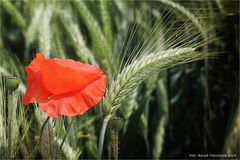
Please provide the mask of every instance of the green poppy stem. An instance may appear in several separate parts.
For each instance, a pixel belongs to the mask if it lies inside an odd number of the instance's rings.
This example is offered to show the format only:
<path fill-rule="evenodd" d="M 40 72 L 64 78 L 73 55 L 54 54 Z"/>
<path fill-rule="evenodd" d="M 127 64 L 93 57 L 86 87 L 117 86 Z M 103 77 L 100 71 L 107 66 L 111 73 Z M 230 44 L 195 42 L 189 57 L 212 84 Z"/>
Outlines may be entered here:
<path fill-rule="evenodd" d="M 105 117 L 102 125 L 100 136 L 99 143 L 98 158 L 99 159 L 101 159 L 102 155 L 103 148 L 105 135 L 106 130 L 109 119 L 110 121 L 111 115 L 109 115 Z"/>
<path fill-rule="evenodd" d="M 55 159 L 57 160 L 59 156 L 64 143 L 66 139 L 71 127 L 73 123 L 73 120 L 71 120 L 71 122 L 67 129 L 64 137 L 61 143 L 59 148 Z"/>
<path fill-rule="evenodd" d="M 119 150 L 118 146 L 119 142 L 118 137 L 118 131 L 113 131 L 113 154 L 114 160 L 118 160 L 118 150 Z"/>
<path fill-rule="evenodd" d="M 8 124 L 7 122 L 8 126 L 8 150 L 7 154 L 8 152 L 7 158 L 12 158 L 12 138 L 11 140 L 12 136 L 12 128 L 11 124 L 12 118 L 12 94 L 8 92 L 7 93 L 7 100 L 8 116 Z"/>
<path fill-rule="evenodd" d="M 44 122 L 41 128 L 40 132 L 40 136 L 38 142 L 35 147 L 31 154 L 30 155 L 30 159 L 32 157 L 40 144 L 42 139 L 42 135 L 45 127 L 50 118 L 51 117 L 47 117 L 47 118 Z"/>

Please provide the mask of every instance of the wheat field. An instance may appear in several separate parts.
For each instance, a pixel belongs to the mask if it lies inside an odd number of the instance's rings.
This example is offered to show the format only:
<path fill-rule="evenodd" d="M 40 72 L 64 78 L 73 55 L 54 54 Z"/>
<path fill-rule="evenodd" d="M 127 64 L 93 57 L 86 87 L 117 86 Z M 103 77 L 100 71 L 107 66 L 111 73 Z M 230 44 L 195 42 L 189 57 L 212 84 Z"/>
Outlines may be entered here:
<path fill-rule="evenodd" d="M 117 0 L 0 0 L 0 76 L 0 159 L 146 159 L 198 159 L 204 157 L 208 159 L 220 159 L 239 158 L 240 144 L 239 65 L 239 0 L 155 0 L 151 1 Z M 56 118 L 49 117 L 40 109 L 38 101 L 25 106 L 22 101 L 28 87 L 25 66 L 29 65 L 39 52 L 43 53 L 45 58 L 53 58 L 70 59 L 99 67 L 107 77 L 107 84 L 104 95 L 99 103 L 82 115 L 72 116 L 60 116 Z M 57 79 L 57 75 L 52 75 L 51 79 Z"/>

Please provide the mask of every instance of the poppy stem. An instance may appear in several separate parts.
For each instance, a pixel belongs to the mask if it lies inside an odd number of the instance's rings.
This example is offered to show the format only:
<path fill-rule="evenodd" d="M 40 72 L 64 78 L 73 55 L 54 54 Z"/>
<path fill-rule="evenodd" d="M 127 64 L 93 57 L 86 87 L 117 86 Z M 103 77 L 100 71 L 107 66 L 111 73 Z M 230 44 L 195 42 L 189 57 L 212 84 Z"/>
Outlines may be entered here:
<path fill-rule="evenodd" d="M 64 137 L 61 143 L 59 148 L 55 159 L 57 160 L 59 156 L 64 143 L 66 139 L 71 127 L 73 123 L 73 120 L 71 120 L 70 124 L 67 129 Z"/>
<path fill-rule="evenodd" d="M 40 136 L 38 142 L 35 147 L 31 154 L 30 155 L 30 159 L 32 157 L 40 144 L 42 139 L 42 135 L 45 127 L 50 118 L 51 117 L 47 117 L 42 126 L 40 132 Z"/>
<path fill-rule="evenodd" d="M 111 115 L 109 115 L 105 117 L 102 125 L 100 136 L 99 143 L 98 158 L 99 159 L 101 159 L 102 155 L 103 148 L 105 135 L 106 130 L 107 126 L 108 123 L 111 117 Z"/>
<path fill-rule="evenodd" d="M 6 158 L 12 158 L 12 138 L 11 140 L 12 136 L 12 127 L 11 123 L 12 119 L 12 106 L 13 108 L 12 103 L 12 94 L 8 92 L 7 93 L 7 101 L 8 115 L 8 119 L 7 123 L 8 127 L 8 157 Z"/>
<path fill-rule="evenodd" d="M 118 146 L 119 142 L 118 137 L 118 131 L 113 131 L 113 154 L 114 160 L 118 160 L 118 150 L 119 150 Z"/>

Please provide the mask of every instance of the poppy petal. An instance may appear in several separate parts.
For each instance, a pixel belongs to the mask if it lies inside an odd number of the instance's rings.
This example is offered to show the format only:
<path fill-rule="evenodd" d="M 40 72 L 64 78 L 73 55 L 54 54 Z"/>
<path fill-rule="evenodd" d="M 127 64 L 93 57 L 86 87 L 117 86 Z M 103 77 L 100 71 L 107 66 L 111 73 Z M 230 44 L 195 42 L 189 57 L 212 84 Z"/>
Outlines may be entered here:
<path fill-rule="evenodd" d="M 38 101 L 41 109 L 47 113 L 51 117 L 57 117 L 61 115 L 72 116 L 81 115 L 94 106 L 97 105 L 102 98 L 104 94 L 106 86 L 107 78 L 103 73 L 101 69 L 95 66 L 78 62 L 68 59 L 45 59 L 43 53 L 38 53 L 35 58 L 28 67 L 25 68 L 27 75 L 27 82 L 29 86 L 23 100 L 24 105 L 34 102 Z"/>
<path fill-rule="evenodd" d="M 40 63 L 41 71 L 43 82 L 47 90 L 55 95 L 62 94 L 67 92 L 71 92 L 77 90 L 83 89 L 84 88 L 94 81 L 102 76 L 103 72 L 98 67 L 87 64 L 85 64 L 71 60 L 67 59 L 42 59 Z"/>
<path fill-rule="evenodd" d="M 47 91 L 43 84 L 41 79 L 42 79 L 41 73 L 39 65 L 39 59 L 41 59 L 44 57 L 40 54 L 36 54 L 38 55 L 36 57 L 28 67 L 25 67 L 25 69 L 27 73 L 27 80 L 28 88 L 24 97 L 23 98 L 23 103 L 26 105 L 30 103 L 32 103 L 36 101 L 43 101 L 49 99 L 47 98 L 53 94 L 48 91 Z"/>
<path fill-rule="evenodd" d="M 70 93 L 62 95 L 57 95 L 49 99 L 48 101 L 40 103 L 40 108 L 46 112 L 50 117 L 55 117 L 55 118 L 61 115 L 70 116 L 81 115 L 94 106 L 99 103 L 99 102 L 102 98 L 104 94 L 106 85 L 107 78 L 103 74 L 103 76 L 89 85 L 85 88 L 79 91 L 77 91 Z"/>

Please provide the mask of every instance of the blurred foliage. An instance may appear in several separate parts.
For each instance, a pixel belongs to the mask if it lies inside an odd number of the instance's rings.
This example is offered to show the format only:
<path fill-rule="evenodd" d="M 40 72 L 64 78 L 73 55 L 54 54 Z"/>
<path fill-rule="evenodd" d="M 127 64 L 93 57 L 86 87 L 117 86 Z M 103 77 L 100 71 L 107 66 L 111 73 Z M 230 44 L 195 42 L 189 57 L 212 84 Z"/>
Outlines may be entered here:
<path fill-rule="evenodd" d="M 21 99 L 26 89 L 26 76 L 23 68 L 35 57 L 36 52 L 43 52 L 46 57 L 53 57 L 70 58 L 100 66 L 108 76 L 110 82 L 126 64 L 138 54 L 151 52 L 181 46 L 187 46 L 198 37 L 204 37 L 199 50 L 222 53 L 219 57 L 176 67 L 160 73 L 156 73 L 137 88 L 126 100 L 116 115 L 124 119 L 124 125 L 122 130 L 118 132 L 119 144 L 119 158 L 146 158 L 150 159 L 169 158 L 189 158 L 189 154 L 202 154 L 206 153 L 221 154 L 229 153 L 239 155 L 240 112 L 239 103 L 239 1 L 231 0 L 227 1 L 217 0 L 206 1 L 182 0 L 169 1 L 165 0 L 147 1 L 112 1 L 98 0 L 82 1 L 78 0 L 66 1 L 56 1 L 24 0 L 20 1 L 0 0 L 0 33 L 0 72 L 1 76 L 0 107 L 0 158 L 28 158 L 37 142 L 41 126 L 46 116 L 38 108 L 36 103 L 24 108 Z M 103 118 L 102 110 L 100 104 L 82 116 L 71 117 L 62 117 L 50 120 L 43 134 L 44 136 L 40 148 L 34 156 L 36 158 L 44 158 L 93 159 L 97 158 L 99 137 Z M 103 151 L 103 158 L 113 158 L 114 135 L 109 126 L 107 130 Z M 5 79 L 10 75 L 18 77 L 21 83 L 17 91 L 8 95 Z"/>

